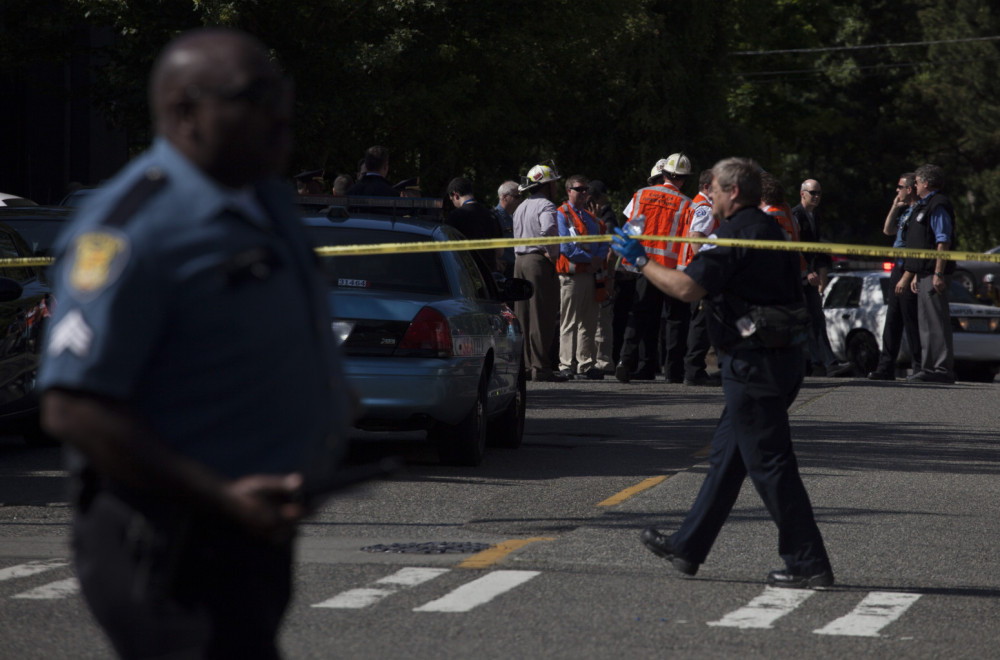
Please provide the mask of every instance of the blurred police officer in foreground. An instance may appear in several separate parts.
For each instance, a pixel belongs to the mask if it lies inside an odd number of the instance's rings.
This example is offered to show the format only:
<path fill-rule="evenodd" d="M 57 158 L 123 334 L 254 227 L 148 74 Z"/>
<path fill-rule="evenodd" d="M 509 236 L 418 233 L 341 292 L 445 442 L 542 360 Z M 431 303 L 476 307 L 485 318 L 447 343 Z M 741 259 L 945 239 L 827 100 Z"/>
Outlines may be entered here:
<path fill-rule="evenodd" d="M 256 39 L 239 32 L 212 28 L 185 33 L 166 47 L 152 70 L 150 98 L 157 137 L 151 148 L 127 166 L 83 207 L 57 247 L 55 312 L 47 339 L 39 380 L 44 428 L 69 446 L 75 484 L 74 551 L 83 596 L 123 657 L 276 657 L 275 636 L 289 598 L 293 532 L 305 510 L 296 495 L 313 481 L 329 477 L 339 458 L 346 404 L 340 366 L 330 334 L 324 290 L 310 246 L 291 204 L 291 190 L 278 180 L 291 146 L 292 90 Z"/>
<path fill-rule="evenodd" d="M 689 302 L 704 297 L 710 306 L 710 334 L 718 352 L 726 405 L 713 438 L 709 470 L 694 504 L 678 531 L 669 537 L 650 527 L 643 531 L 641 540 L 652 552 L 671 561 L 673 568 L 693 576 L 706 558 L 739 493 L 748 474 L 779 530 L 779 553 L 787 567 L 768 574 L 769 585 L 806 588 L 832 585 L 833 574 L 793 452 L 787 409 L 796 396 L 804 374 L 802 349 L 808 318 L 799 278 L 798 253 L 705 245 L 683 272 L 662 266 L 647 258 L 642 245 L 619 230 L 612 247 L 637 267 L 650 282 L 670 295 Z M 715 233 L 715 237 L 773 241 L 785 240 L 783 232 L 774 219 L 758 209 L 761 194 L 760 167 L 749 159 L 727 159 L 715 164 L 711 189 L 713 212 L 722 223 Z"/>

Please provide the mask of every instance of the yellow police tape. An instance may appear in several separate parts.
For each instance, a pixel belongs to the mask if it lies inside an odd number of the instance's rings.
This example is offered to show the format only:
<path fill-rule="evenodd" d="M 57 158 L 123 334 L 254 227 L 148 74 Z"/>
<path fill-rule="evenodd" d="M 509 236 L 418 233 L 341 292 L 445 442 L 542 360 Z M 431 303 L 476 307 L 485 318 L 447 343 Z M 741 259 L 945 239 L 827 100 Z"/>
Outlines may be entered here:
<path fill-rule="evenodd" d="M 1000 263 L 1000 253 L 988 254 L 978 252 L 925 250 L 826 243 L 713 238 L 680 237 L 657 235 L 643 235 L 636 238 L 647 241 L 652 240 L 684 243 L 711 244 L 722 246 L 797 252 L 808 252 L 867 257 L 935 259 L 940 258 L 954 261 L 958 260 Z M 589 235 L 585 236 L 560 236 L 516 239 L 493 239 L 388 243 L 365 245 L 324 246 L 316 248 L 316 253 L 323 257 L 340 256 L 350 256 L 492 249 L 531 245 L 554 245 L 568 242 L 587 243 L 609 242 L 610 237 L 606 235 Z M 19 266 L 48 266 L 54 259 L 47 257 L 0 259 L 0 267 Z"/>
<path fill-rule="evenodd" d="M 977 252 L 924 250 L 825 243 L 713 238 L 680 237 L 657 235 L 643 235 L 636 238 L 646 241 L 650 240 L 679 242 L 782 251 L 823 253 L 853 256 L 932 259 L 939 258 L 955 261 L 961 260 L 1000 263 L 1000 253 L 988 254 Z M 585 236 L 561 236 L 514 239 L 492 239 L 379 244 L 318 247 L 316 251 L 321 256 L 353 256 L 426 252 L 472 250 L 531 245 L 548 245 L 569 242 L 587 243 L 608 242 L 610 237 L 606 235 L 589 235 Z"/>

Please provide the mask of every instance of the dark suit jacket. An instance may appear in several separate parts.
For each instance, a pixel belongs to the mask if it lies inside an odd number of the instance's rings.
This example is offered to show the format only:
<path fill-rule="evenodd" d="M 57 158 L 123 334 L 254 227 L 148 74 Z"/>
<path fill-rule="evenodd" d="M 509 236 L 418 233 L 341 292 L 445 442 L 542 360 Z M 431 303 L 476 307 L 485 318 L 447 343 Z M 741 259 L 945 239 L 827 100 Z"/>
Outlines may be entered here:
<path fill-rule="evenodd" d="M 375 196 L 400 197 L 399 191 L 394 189 L 391 183 L 382 176 L 373 174 L 366 174 L 346 192 L 348 196 Z"/>
<path fill-rule="evenodd" d="M 820 222 L 821 218 L 817 210 L 813 212 L 813 217 L 810 221 L 809 215 L 801 203 L 792 208 L 792 213 L 800 227 L 800 240 L 804 242 L 821 242 Z M 829 270 L 833 267 L 830 255 L 810 252 L 803 253 L 809 272 L 816 272 L 820 268 L 825 268 Z"/>

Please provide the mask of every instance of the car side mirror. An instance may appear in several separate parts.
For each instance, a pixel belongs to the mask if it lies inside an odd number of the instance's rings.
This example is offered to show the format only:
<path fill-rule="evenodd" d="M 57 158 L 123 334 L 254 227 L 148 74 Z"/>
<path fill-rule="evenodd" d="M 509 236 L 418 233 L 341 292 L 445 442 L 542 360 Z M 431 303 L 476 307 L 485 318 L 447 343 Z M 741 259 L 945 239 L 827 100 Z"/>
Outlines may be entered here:
<path fill-rule="evenodd" d="M 505 302 L 512 302 L 530 299 L 534 293 L 534 288 L 531 282 L 525 279 L 513 278 L 509 278 L 497 283 L 500 293 L 500 298 Z"/>
<path fill-rule="evenodd" d="M 4 277 L 0 277 L 0 302 L 7 302 L 19 299 L 23 292 L 23 288 L 19 282 L 10 278 Z"/>

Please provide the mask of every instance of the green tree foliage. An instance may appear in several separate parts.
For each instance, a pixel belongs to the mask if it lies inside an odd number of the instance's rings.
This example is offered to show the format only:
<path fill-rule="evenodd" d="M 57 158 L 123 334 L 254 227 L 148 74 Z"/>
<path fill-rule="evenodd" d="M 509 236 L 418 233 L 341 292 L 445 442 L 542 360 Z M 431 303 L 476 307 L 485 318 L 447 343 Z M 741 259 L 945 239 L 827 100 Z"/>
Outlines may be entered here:
<path fill-rule="evenodd" d="M 141 149 L 150 139 L 144 84 L 153 58 L 163 44 L 182 30 L 201 25 L 234 25 L 259 36 L 297 83 L 296 169 L 325 168 L 327 177 L 354 172 L 365 148 L 376 143 L 391 148 L 391 180 L 419 176 L 425 195 L 440 195 L 452 176 L 470 176 L 480 198 L 491 199 L 499 182 L 524 174 L 533 163 L 553 158 L 564 175 L 580 172 L 605 181 L 622 204 L 642 184 L 655 160 L 678 150 L 690 155 L 699 169 L 729 155 L 750 155 L 785 182 L 789 204 L 798 203 L 798 183 L 810 177 L 822 182 L 828 234 L 836 240 L 885 244 L 880 230 L 898 175 L 928 161 L 942 164 L 949 176 L 947 191 L 957 205 L 962 247 L 979 250 L 1000 243 L 1000 138 L 995 83 L 1000 52 L 1000 18 L 989 0 L 775 0 L 704 0 L 695 4 L 658 0 L 574 0 L 473 2 L 469 0 L 168 0 L 64 0 L 55 3 L 66 11 L 47 13 L 35 40 L 11 28 L 11 17 L 25 19 L 33 2 L 6 0 L 1 28 L 0 69 L 26 59 L 65 54 L 70 27 L 83 16 L 117 35 L 101 59 L 93 96 Z"/>

